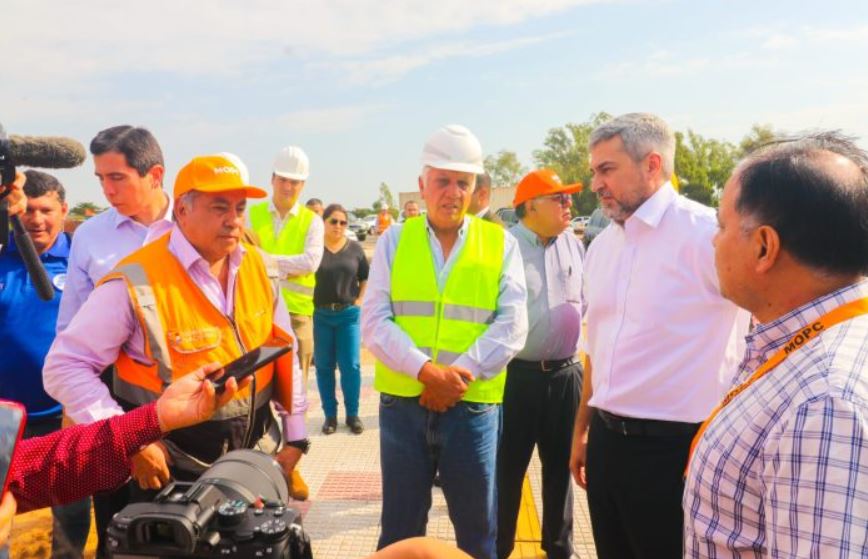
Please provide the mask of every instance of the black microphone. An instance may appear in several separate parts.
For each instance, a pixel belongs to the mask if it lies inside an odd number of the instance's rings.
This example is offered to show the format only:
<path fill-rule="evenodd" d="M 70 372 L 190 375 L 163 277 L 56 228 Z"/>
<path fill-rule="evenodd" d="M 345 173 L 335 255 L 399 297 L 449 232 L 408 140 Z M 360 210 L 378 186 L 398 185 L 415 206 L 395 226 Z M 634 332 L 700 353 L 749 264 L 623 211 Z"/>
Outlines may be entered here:
<path fill-rule="evenodd" d="M 53 299 L 55 292 L 52 284 L 48 277 L 45 269 L 40 260 L 32 240 L 21 222 L 20 217 L 16 215 L 11 217 L 12 231 L 16 246 L 18 250 L 36 290 L 38 296 L 44 301 L 48 301 Z"/>

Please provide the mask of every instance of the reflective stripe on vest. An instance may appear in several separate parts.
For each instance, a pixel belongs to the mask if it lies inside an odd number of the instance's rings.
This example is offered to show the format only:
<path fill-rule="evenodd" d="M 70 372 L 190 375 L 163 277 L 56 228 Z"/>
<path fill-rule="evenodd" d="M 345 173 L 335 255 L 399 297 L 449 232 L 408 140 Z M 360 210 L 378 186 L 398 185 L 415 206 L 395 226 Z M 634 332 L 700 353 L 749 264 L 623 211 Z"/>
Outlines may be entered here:
<path fill-rule="evenodd" d="M 456 255 L 455 261 L 441 293 L 438 287 L 424 216 L 406 220 L 401 231 L 391 271 L 391 289 L 392 309 L 396 324 L 409 335 L 417 347 L 437 364 L 452 365 L 485 332 L 495 317 L 503 264 L 504 242 L 504 228 L 471 217 L 460 253 Z M 378 359 L 376 363 L 375 389 L 388 394 L 411 397 L 421 394 L 424 385 L 402 372 L 392 370 Z M 502 401 L 505 374 L 499 374 L 488 380 L 477 380 L 471 383 L 463 399 L 470 402 L 498 403 Z"/>
<path fill-rule="evenodd" d="M 243 354 L 247 349 L 259 346 L 273 335 L 273 282 L 277 270 L 255 247 L 247 246 L 235 283 L 234 318 L 230 320 L 212 305 L 168 249 L 169 235 L 165 235 L 127 257 L 99 283 L 122 278 L 126 282 L 132 308 L 144 334 L 146 362 L 135 360 L 122 349 L 118 357 L 112 387 L 117 396 L 135 405 L 142 405 L 157 399 L 168 384 L 202 365 L 213 362 L 227 363 Z M 256 408 L 268 403 L 273 393 L 273 365 L 256 371 L 257 391 L 253 402 Z M 249 408 L 249 387 L 212 416 L 217 420 L 247 415 Z"/>
<path fill-rule="evenodd" d="M 279 235 L 275 235 L 273 218 L 267 201 L 253 206 L 249 209 L 251 226 L 258 237 L 262 248 L 268 253 L 278 255 L 298 255 L 304 253 L 307 235 L 313 220 L 317 218 L 316 214 L 304 206 L 299 206 L 299 214 L 287 219 Z M 315 284 L 315 274 L 311 273 L 302 276 L 280 280 L 282 295 L 290 313 L 312 316 L 313 312 L 313 296 Z"/>

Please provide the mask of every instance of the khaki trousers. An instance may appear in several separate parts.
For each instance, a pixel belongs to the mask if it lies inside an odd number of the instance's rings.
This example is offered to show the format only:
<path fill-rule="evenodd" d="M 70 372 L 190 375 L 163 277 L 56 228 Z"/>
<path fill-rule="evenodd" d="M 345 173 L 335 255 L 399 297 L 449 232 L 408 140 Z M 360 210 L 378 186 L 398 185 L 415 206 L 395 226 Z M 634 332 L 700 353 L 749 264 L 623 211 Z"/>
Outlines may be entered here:
<path fill-rule="evenodd" d="M 307 391 L 309 372 L 313 354 L 313 327 L 312 316 L 290 313 L 291 325 L 297 339 L 298 353 L 299 362 L 303 372 L 304 390 Z"/>

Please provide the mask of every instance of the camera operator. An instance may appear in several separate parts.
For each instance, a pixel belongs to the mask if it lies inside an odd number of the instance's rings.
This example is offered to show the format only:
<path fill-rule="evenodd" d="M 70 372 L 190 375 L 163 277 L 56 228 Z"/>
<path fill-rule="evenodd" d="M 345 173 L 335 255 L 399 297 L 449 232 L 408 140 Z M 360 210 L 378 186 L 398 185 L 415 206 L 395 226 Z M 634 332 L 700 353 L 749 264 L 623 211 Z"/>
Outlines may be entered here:
<path fill-rule="evenodd" d="M 127 256 L 97 286 L 66 328 L 59 333 L 47 357 L 44 370 L 47 391 L 64 405 L 73 422 L 88 423 L 96 417 L 143 405 L 158 397 L 166 381 L 211 361 L 227 363 L 275 336 L 291 339 L 291 323 L 278 291 L 276 268 L 257 248 L 240 243 L 247 197 L 266 197 L 264 190 L 246 184 L 236 163 L 221 155 L 196 157 L 179 172 L 174 188 L 174 225 L 170 232 Z M 307 405 L 299 374 L 292 374 L 295 352 L 257 371 L 255 399 L 246 390 L 209 423 L 175 433 L 146 447 L 133 462 L 132 501 L 150 500 L 152 495 L 141 491 L 161 489 L 171 477 L 181 481 L 193 481 L 228 450 L 252 447 L 274 456 L 290 476 L 304 449 L 288 445 L 278 452 L 281 437 L 269 404 L 272 400 L 281 407 L 285 441 L 305 442 L 303 415 Z M 99 373 L 114 363 L 114 399 L 99 379 Z"/>
<path fill-rule="evenodd" d="M 9 489 L 0 504 L 0 547 L 7 542 L 14 514 L 44 507 L 76 501 L 95 492 L 116 488 L 129 478 L 131 457 L 143 446 L 158 440 L 168 432 L 199 424 L 211 418 L 217 410 L 233 400 L 238 392 L 251 382 L 247 378 L 239 384 L 233 378 L 227 382 L 225 392 L 217 397 L 213 384 L 208 379 L 219 375 L 211 374 L 220 370 L 220 364 L 210 363 L 177 380 L 167 387 L 157 400 L 127 413 L 86 425 L 77 425 L 43 436 L 20 441 L 9 471 Z"/>
<path fill-rule="evenodd" d="M 53 175 L 29 169 L 25 174 L 26 211 L 21 216 L 21 220 L 55 289 L 54 299 L 42 301 L 36 287 L 29 277 L 25 260 L 11 233 L 7 248 L 0 256 L 0 316 L 4 317 L 0 326 L 0 397 L 22 403 L 27 411 L 28 419 L 24 439 L 48 434 L 61 429 L 62 413 L 61 405 L 46 394 L 42 381 L 42 364 L 54 337 L 59 304 L 68 266 L 70 238 L 63 230 L 68 210 L 63 186 Z M 53 508 L 52 558 L 81 557 L 90 526 L 90 500 L 86 498 L 78 502 Z M 7 557 L 1 550 L 0 557 Z"/>

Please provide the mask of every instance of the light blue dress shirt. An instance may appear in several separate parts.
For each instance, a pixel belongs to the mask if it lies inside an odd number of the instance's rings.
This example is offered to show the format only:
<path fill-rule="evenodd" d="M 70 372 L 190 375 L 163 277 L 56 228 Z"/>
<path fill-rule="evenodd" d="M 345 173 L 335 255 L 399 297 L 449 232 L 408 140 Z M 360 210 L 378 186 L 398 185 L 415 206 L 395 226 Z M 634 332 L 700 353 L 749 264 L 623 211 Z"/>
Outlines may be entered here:
<path fill-rule="evenodd" d="M 58 313 L 57 332 L 64 330 L 93 290 L 96 283 L 122 259 L 144 245 L 172 230 L 172 202 L 170 198 L 169 206 L 164 217 L 147 226 L 119 213 L 113 207 L 84 222 L 75 232 L 71 248 L 66 282 Z"/>
<path fill-rule="evenodd" d="M 517 240 L 523 262 L 528 295 L 527 302 L 529 328 L 526 345 L 515 357 L 523 360 L 534 361 L 565 359 L 576 355 L 579 349 L 583 308 L 582 289 L 583 253 L 581 246 L 570 227 L 544 245 L 536 234 L 525 226 L 523 222 L 519 222 L 508 231 Z"/>

